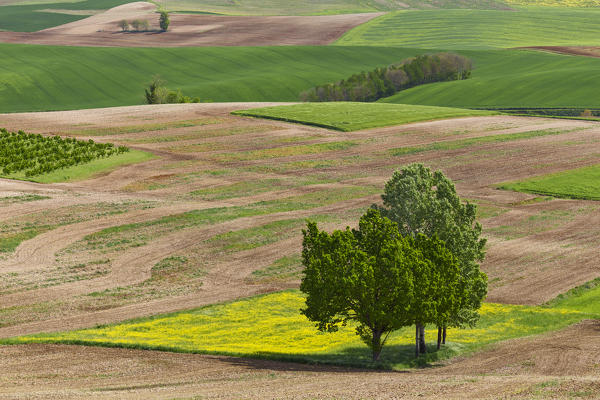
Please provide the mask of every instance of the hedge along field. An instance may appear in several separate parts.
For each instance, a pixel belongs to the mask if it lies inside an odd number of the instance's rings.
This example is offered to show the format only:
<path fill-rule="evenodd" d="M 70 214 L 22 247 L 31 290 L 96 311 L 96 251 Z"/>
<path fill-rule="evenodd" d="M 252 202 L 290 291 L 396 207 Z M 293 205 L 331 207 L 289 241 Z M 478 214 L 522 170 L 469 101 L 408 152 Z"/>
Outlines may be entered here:
<path fill-rule="evenodd" d="M 593 108 L 600 103 L 597 93 L 600 88 L 600 59 L 596 58 L 568 56 L 534 51 L 514 50 L 495 50 L 493 51 L 460 51 L 459 53 L 473 59 L 474 67 L 471 78 L 461 81 L 443 82 L 419 86 L 402 91 L 393 96 L 380 100 L 387 103 L 416 104 L 456 107 L 490 108 L 513 107 L 572 107 Z"/>
<path fill-rule="evenodd" d="M 73 15 L 56 12 L 42 12 L 39 10 L 104 10 L 131 2 L 130 0 L 87 0 L 76 2 L 42 2 L 39 4 L 30 4 L 34 2 L 4 6 L 0 3 L 0 30 L 20 32 L 33 32 L 79 20 L 87 17 L 87 15 Z"/>
<path fill-rule="evenodd" d="M 91 108 L 141 104 L 145 103 L 144 90 L 154 75 L 159 74 L 170 88 L 180 89 L 189 96 L 198 96 L 203 101 L 297 101 L 300 92 L 318 84 L 340 80 L 354 73 L 393 63 L 417 54 L 419 50 L 370 47 L 340 47 L 320 46 L 298 47 L 288 46 L 268 47 L 186 48 L 92 48 L 0 44 L 3 60 L 0 64 L 0 112 L 40 111 Z"/>
<path fill-rule="evenodd" d="M 497 186 L 502 189 L 518 191 L 552 196 L 556 197 L 580 199 L 595 200 L 600 200 L 600 165 L 586 167 L 549 174 L 520 181 L 501 184 Z"/>
<path fill-rule="evenodd" d="M 346 102 L 325 102 L 323 103 L 306 103 L 294 105 L 269 107 L 238 111 L 232 114 L 293 122 L 349 132 L 363 129 L 404 124 L 414 122 L 439 119 L 473 116 L 483 116 L 496 114 L 492 112 L 439 107 L 393 104 Z"/>
<path fill-rule="evenodd" d="M 291 290 L 175 313 L 134 320 L 120 324 L 70 332 L 43 334 L 7 339 L 0 341 L 5 344 L 38 343 L 64 343 L 116 347 L 136 348 L 208 354 L 220 354 L 317 363 L 326 363 L 365 367 L 373 366 L 370 351 L 355 333 L 354 326 L 342 327 L 338 333 L 320 333 L 299 311 L 304 305 L 304 296 L 298 290 Z M 434 361 L 473 351 L 485 345 L 503 340 L 532 335 L 563 328 L 584 319 L 598 316 L 598 303 L 599 289 L 572 294 L 550 306 L 525 306 L 484 303 L 477 327 L 463 330 L 449 329 L 448 345 L 438 352 L 432 342 L 426 361 Z M 407 327 L 391 334 L 383 350 L 379 367 L 398 369 L 414 367 L 414 327 Z M 581 296 L 591 297 L 595 306 L 586 306 L 584 312 L 576 310 Z M 426 334 L 430 341 L 435 341 L 437 329 L 429 329 Z"/>
<path fill-rule="evenodd" d="M 421 10 L 401 11 L 384 15 L 351 30 L 341 37 L 335 44 L 342 45 L 368 45 L 408 47 L 436 49 L 485 49 L 535 46 L 600 45 L 600 28 L 597 23 L 600 18 L 600 9 L 552 8 L 523 8 L 514 11 L 492 10 L 446 10 L 442 12 L 434 10 Z"/>

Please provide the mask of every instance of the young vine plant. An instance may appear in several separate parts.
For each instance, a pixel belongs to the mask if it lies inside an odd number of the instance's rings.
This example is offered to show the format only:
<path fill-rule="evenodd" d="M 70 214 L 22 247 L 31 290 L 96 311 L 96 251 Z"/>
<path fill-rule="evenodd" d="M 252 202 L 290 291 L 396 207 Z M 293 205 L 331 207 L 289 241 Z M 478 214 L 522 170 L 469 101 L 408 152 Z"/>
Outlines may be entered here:
<path fill-rule="evenodd" d="M 27 177 L 31 177 L 48 173 L 52 171 L 90 162 L 94 160 L 124 153 L 130 150 L 123 146 L 116 147 L 110 143 L 97 143 L 92 140 L 85 141 L 72 138 L 62 138 L 58 136 L 43 136 L 39 134 L 32 134 L 21 131 L 17 132 L 10 132 L 1 127 L 0 132 L 0 166 L 4 175 L 8 175 L 21 172 Z"/>

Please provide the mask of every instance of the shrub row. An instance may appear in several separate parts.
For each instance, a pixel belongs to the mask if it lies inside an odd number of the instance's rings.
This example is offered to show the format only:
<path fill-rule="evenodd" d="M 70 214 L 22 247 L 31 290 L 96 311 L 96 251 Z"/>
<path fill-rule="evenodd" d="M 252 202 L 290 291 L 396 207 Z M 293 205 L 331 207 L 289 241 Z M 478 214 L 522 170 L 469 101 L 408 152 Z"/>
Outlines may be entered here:
<path fill-rule="evenodd" d="M 404 60 L 400 63 L 378 68 L 372 71 L 353 75 L 348 79 L 333 83 L 317 86 L 301 93 L 300 97 L 301 101 L 319 102 L 328 101 L 348 101 L 371 102 L 390 96 L 399 91 L 415 86 L 427 83 L 445 81 L 467 79 L 471 76 L 472 63 L 468 58 L 452 53 L 438 53 L 430 55 L 422 55 Z"/>
<path fill-rule="evenodd" d="M 130 150 L 123 146 L 116 147 L 110 143 L 96 143 L 92 140 L 84 141 L 71 138 L 62 138 L 58 136 L 52 136 L 46 137 L 39 134 L 32 134 L 21 131 L 17 132 L 10 132 L 3 128 L 0 131 L 0 165 L 2 169 L 2 173 L 6 175 L 23 171 L 27 177 L 43 174 L 59 169 L 89 162 L 96 159 L 124 153 Z"/>

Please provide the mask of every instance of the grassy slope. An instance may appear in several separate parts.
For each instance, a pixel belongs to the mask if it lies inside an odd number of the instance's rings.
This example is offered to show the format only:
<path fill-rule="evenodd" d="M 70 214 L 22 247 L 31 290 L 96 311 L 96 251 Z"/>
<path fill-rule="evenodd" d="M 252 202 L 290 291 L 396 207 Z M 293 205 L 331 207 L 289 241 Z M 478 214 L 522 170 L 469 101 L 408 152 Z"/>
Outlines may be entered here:
<path fill-rule="evenodd" d="M 0 44 L 3 61 L 0 65 L 0 112 L 60 110 L 140 104 L 144 102 L 143 91 L 153 75 L 160 74 L 171 88 L 180 88 L 187 95 L 198 96 L 205 101 L 297 101 L 300 92 L 318 84 L 337 81 L 358 72 L 389 64 L 420 53 L 425 50 L 397 48 L 328 46 L 324 47 L 267 47 L 140 49 L 37 46 Z M 600 59 L 566 56 L 530 51 L 489 50 L 460 52 L 474 59 L 475 67 L 472 78 L 468 80 L 430 84 L 406 90 L 390 98 L 386 102 L 454 107 L 600 107 L 600 81 L 598 77 Z M 166 60 L 178 60 L 175 65 Z"/>
<path fill-rule="evenodd" d="M 7 343 L 52 342 L 156 349 L 185 352 L 210 353 L 362 366 L 370 366 L 368 349 L 355 334 L 353 327 L 341 328 L 339 332 L 331 334 L 318 333 L 313 324 L 300 314 L 299 310 L 304 304 L 302 294 L 297 291 L 287 291 L 176 313 L 135 320 L 121 324 L 73 332 L 37 335 L 1 341 Z M 449 333 L 449 345 L 443 351 L 429 354 L 429 361 L 475 350 L 483 345 L 512 338 L 531 335 L 562 328 L 585 318 L 596 317 L 599 311 L 597 306 L 585 306 L 585 313 L 577 310 L 579 303 L 576 296 L 571 296 L 565 300 L 557 302 L 551 307 L 484 304 L 481 311 L 481 319 L 477 327 L 463 330 L 451 329 Z M 382 355 L 383 367 L 399 369 L 414 366 L 413 353 L 413 328 L 407 327 L 391 335 Z M 592 300 L 596 305 L 599 294 L 597 290 L 591 292 Z M 435 331 L 429 330 L 428 337 L 433 340 Z M 581 295 L 590 297 L 590 292 L 584 291 Z"/>
<path fill-rule="evenodd" d="M 600 29 L 597 22 L 600 17 L 600 9 L 527 8 L 516 11 L 486 10 L 447 10 L 442 12 L 434 10 L 402 11 L 381 16 L 346 33 L 336 44 L 342 45 L 370 45 L 441 49 L 485 49 L 545 45 L 600 45 Z"/>
<path fill-rule="evenodd" d="M 586 167 L 532 178 L 521 181 L 501 184 L 498 188 L 560 197 L 581 199 L 600 200 L 600 164 L 594 166 Z"/>
<path fill-rule="evenodd" d="M 42 183 L 51 183 L 75 181 L 87 179 L 101 173 L 105 173 L 122 166 L 146 161 L 156 157 L 150 153 L 137 150 L 130 150 L 129 152 L 105 158 L 97 159 L 85 164 L 78 165 L 63 169 L 56 170 L 46 174 L 32 177 L 25 177 L 24 173 L 5 175 L 0 175 L 0 177 L 21 180 L 25 180 Z"/>
<path fill-rule="evenodd" d="M 420 104 L 455 107 L 594 107 L 600 104 L 597 85 L 599 81 L 600 59 L 560 55 L 531 51 L 495 50 L 493 51 L 463 51 L 459 52 L 474 59 L 475 67 L 472 78 L 467 80 L 429 84 L 409 89 L 381 101 L 384 102 L 410 104 Z"/>
<path fill-rule="evenodd" d="M 507 8 L 502 2 L 491 0 L 406 0 L 399 2 L 392 0 L 305 0 L 301 1 L 279 0 L 241 0 L 225 2 L 221 0 L 157 0 L 158 4 L 165 5 L 171 10 L 200 11 L 227 14 L 250 15 L 308 15 L 387 11 L 402 9 L 407 7 L 419 9 L 424 8 Z"/>
<path fill-rule="evenodd" d="M 344 131 L 353 131 L 370 128 L 403 124 L 420 121 L 479 115 L 490 115 L 490 112 L 459 109 L 423 106 L 391 104 L 371 103 L 333 102 L 329 103 L 309 103 L 287 106 L 268 107 L 235 112 L 235 114 L 287 121 L 317 126 Z"/>
<path fill-rule="evenodd" d="M 103 10 L 131 2 L 131 0 L 86 0 L 79 2 L 72 2 L 62 3 L 58 1 L 41 4 L 0 6 L 0 30 L 4 30 L 20 32 L 32 32 L 60 25 L 82 19 L 87 17 L 84 15 L 72 15 L 56 13 L 39 12 L 39 10 L 51 9 L 58 10 Z"/>
<path fill-rule="evenodd" d="M 334 47 L 284 47 L 173 48 L 167 49 L 145 48 L 95 48 L 11 45 L 1 44 L 0 49 L 4 61 L 0 64 L 0 112 L 34 111 L 89 108 L 139 104 L 144 103 L 144 90 L 154 74 L 160 74 L 170 88 L 181 88 L 184 93 L 208 101 L 296 101 L 300 92 L 315 85 L 344 78 L 356 72 L 395 62 L 414 55 L 417 51 L 405 49 Z"/>

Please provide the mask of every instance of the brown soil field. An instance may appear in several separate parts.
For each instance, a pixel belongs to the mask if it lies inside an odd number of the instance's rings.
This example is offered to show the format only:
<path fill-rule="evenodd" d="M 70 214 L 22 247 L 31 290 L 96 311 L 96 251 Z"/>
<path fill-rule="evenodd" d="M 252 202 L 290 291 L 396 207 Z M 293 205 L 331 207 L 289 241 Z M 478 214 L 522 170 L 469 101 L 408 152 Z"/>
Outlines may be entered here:
<path fill-rule="evenodd" d="M 545 51 L 554 53 L 572 55 L 592 57 L 600 57 L 600 47 L 584 46 L 535 46 L 533 47 L 523 47 L 523 49 L 527 49 Z"/>
<path fill-rule="evenodd" d="M 0 32 L 0 42 L 11 43 L 53 45 L 114 47 L 172 47 L 195 46 L 259 46 L 282 45 L 325 45 L 334 41 L 347 31 L 380 15 L 380 13 L 354 14 L 323 16 L 224 16 L 193 14 L 174 14 L 170 16 L 171 24 L 168 32 L 160 32 L 158 23 L 159 15 L 155 12 L 156 5 L 145 2 L 136 2 L 123 5 L 78 21 L 32 33 Z M 124 19 L 130 21 L 135 19 L 149 20 L 151 32 L 122 32 L 117 24 Z"/>
<path fill-rule="evenodd" d="M 419 123 L 347 133 L 306 126 L 229 115 L 234 110 L 270 105 L 261 103 L 223 103 L 124 107 L 95 110 L 0 115 L 0 125 L 8 129 L 93 139 L 156 153 L 157 159 L 103 173 L 85 181 L 48 184 L 0 180 L 0 241 L 30 231 L 32 226 L 40 230 L 13 251 L 0 252 L 0 337 L 86 327 L 204 305 L 298 286 L 298 265 L 295 273 L 258 278 L 256 273 L 283 257 L 300 254 L 300 231 L 307 217 L 325 218 L 320 225 L 330 230 L 355 224 L 359 215 L 380 197 L 385 181 L 402 165 L 417 161 L 442 171 L 454 181 L 461 196 L 477 203 L 489 250 L 482 266 L 490 278 L 488 301 L 518 304 L 539 304 L 600 275 L 596 258 L 600 235 L 600 203 L 590 201 L 557 199 L 495 189 L 498 183 L 597 163 L 600 152 L 600 126 L 596 122 L 503 116 L 475 117 Z M 0 398 L 192 398 L 197 395 L 210 398 L 390 398 L 463 398 L 468 391 L 475 398 L 535 398 L 551 392 L 551 398 L 568 398 L 579 392 L 590 398 L 598 395 L 598 323 L 588 322 L 542 337 L 507 342 L 441 368 L 409 373 L 383 373 L 217 357 L 67 346 L 0 346 L 0 384 Z M 396 157 L 390 155 L 389 149 L 471 138 L 544 130 L 557 134 L 500 142 L 490 142 Z M 329 150 L 325 144 L 351 141 L 354 145 L 344 150 Z M 165 270 L 160 264 L 175 258 L 182 262 Z"/>

